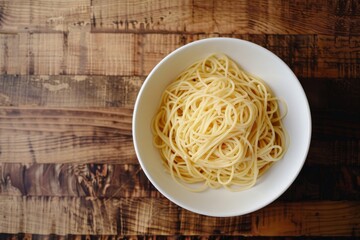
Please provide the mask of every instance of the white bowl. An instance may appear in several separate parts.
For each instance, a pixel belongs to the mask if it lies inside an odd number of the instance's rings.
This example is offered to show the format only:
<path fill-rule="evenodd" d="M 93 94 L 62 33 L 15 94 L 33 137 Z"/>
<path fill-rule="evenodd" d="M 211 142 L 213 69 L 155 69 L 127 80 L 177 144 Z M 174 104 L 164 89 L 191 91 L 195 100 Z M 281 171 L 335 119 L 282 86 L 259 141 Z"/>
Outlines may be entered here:
<path fill-rule="evenodd" d="M 212 216 L 234 216 L 246 214 L 257 210 L 267 205 L 279 197 L 292 183 L 299 173 L 305 161 L 309 148 L 311 136 L 311 114 L 306 96 L 297 78 L 288 66 L 274 54 L 263 47 L 247 41 L 229 38 L 211 38 L 193 42 L 181 47 L 168 55 L 151 71 L 141 88 L 135 104 L 133 119 L 133 137 L 136 154 L 143 170 L 150 181 L 163 195 L 176 204 L 186 209 L 200 214 Z M 240 192 L 231 192 L 225 189 L 209 190 L 198 193 L 188 191 L 173 180 L 162 164 L 160 153 L 153 145 L 153 136 L 151 130 L 151 121 L 159 106 L 162 93 L 168 84 L 174 80 L 189 65 L 213 53 L 224 53 L 235 61 L 247 71 L 261 78 L 267 83 L 277 96 L 282 98 L 287 102 L 288 112 L 283 122 L 288 132 L 290 139 L 289 147 L 283 159 L 274 164 L 257 182 L 251 189 Z"/>

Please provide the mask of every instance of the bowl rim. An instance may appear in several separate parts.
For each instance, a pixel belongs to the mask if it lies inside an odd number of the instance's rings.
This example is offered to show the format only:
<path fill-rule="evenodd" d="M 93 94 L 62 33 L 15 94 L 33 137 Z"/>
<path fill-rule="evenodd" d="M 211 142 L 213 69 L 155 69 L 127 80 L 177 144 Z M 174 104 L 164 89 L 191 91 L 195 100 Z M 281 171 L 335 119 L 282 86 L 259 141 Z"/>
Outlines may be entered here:
<path fill-rule="evenodd" d="M 137 95 L 134 106 L 132 122 L 132 131 L 133 143 L 135 150 L 136 156 L 140 165 L 146 176 L 155 188 L 170 201 L 183 208 L 192 212 L 206 216 L 219 217 L 231 217 L 245 215 L 256 211 L 270 204 L 280 197 L 294 182 L 303 168 L 309 152 L 312 136 L 312 119 L 310 105 L 304 90 L 295 74 L 292 70 L 281 58 L 271 51 L 266 48 L 255 43 L 247 40 L 237 38 L 225 37 L 211 37 L 203 39 L 196 40 L 179 47 L 168 54 L 158 62 L 145 79 Z M 226 214 L 213 214 L 198 210 L 198 209 L 188 205 L 186 205 L 174 198 L 158 185 L 149 172 L 140 156 L 137 138 L 136 120 L 140 101 L 148 83 L 157 70 L 169 59 L 178 53 L 190 47 L 210 41 L 225 41 L 240 42 L 260 49 L 271 55 L 276 61 L 280 61 L 282 65 L 288 68 L 293 76 L 301 95 L 305 101 L 305 107 L 307 111 L 308 118 L 307 120 L 309 124 L 306 135 L 308 137 L 305 147 L 306 151 L 303 152 L 303 158 L 301 159 L 301 163 L 295 173 L 289 179 L 285 187 L 278 192 L 275 196 L 264 201 L 262 203 L 250 208 L 246 211 L 237 212 L 235 208 L 232 213 Z"/>

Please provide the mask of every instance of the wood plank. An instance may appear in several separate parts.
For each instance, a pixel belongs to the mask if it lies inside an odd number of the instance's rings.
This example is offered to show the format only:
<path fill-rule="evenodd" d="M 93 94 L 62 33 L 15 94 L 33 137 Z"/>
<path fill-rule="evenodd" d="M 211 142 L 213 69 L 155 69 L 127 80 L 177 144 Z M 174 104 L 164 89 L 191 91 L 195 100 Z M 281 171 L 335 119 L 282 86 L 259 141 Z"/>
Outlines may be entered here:
<path fill-rule="evenodd" d="M 146 2 L 142 1 L 112 1 L 106 2 L 99 0 L 93 0 L 92 3 L 93 10 L 91 18 L 92 20 L 92 31 L 94 32 L 98 30 L 107 31 L 120 31 L 124 32 L 129 31 L 133 32 L 140 31 L 156 31 L 175 32 L 184 31 L 186 25 L 191 28 L 194 23 L 192 18 L 193 10 L 193 2 L 188 0 L 186 1 L 150 1 Z M 199 18 L 198 20 L 202 22 L 202 26 L 207 27 L 209 24 L 204 24 L 203 20 Z M 210 21 L 211 20 L 208 16 L 206 20 Z M 212 31 L 208 28 L 203 30 Z M 192 29 L 196 31 L 198 29 Z"/>
<path fill-rule="evenodd" d="M 0 164 L 0 195 L 15 196 L 47 196 L 51 197 L 56 196 L 67 197 L 114 198 L 153 197 L 160 197 L 162 196 L 152 185 L 148 180 L 138 164 L 64 164 L 34 164 L 8 163 L 6 164 Z"/>
<path fill-rule="evenodd" d="M 46 106 L 69 107 L 109 107 L 113 106 L 126 107 L 131 107 L 135 104 L 136 97 L 146 76 L 102 76 L 68 75 L 53 76 L 41 75 L 28 76 L 16 75 L 0 75 L 0 104 L 4 106 L 9 105 L 15 106 L 30 105 Z M 355 110 L 360 108 L 360 91 L 358 79 L 320 78 L 299 78 L 300 82 L 304 89 L 310 104 L 312 110 L 324 114 L 332 114 L 331 111 L 339 111 L 333 115 L 340 113 L 354 115 L 349 117 L 353 118 L 357 114 Z"/>
<path fill-rule="evenodd" d="M 210 2 L 205 0 L 189 1 L 165 1 L 153 0 L 145 2 L 139 1 L 107 1 L 95 0 L 91 2 L 93 7 L 92 18 L 92 31 L 133 32 L 173 32 L 194 33 L 205 32 L 210 33 L 273 34 L 312 34 L 316 33 L 329 34 L 355 35 L 360 32 L 360 19 L 358 14 L 358 3 L 354 1 L 312 1 L 308 2 L 298 1 L 285 2 L 280 0 L 272 1 L 229 1 L 225 3 L 217 1 Z"/>
<path fill-rule="evenodd" d="M 0 52 L 3 57 L 0 61 L 0 74 L 57 75 L 61 74 L 78 75 L 147 75 L 160 60 L 175 49 L 185 44 L 199 39 L 217 36 L 240 38 L 254 42 L 272 51 L 288 64 L 299 78 L 325 78 L 344 79 L 345 87 L 348 80 L 359 78 L 360 64 L 357 60 L 360 43 L 360 36 L 350 36 L 338 37 L 322 35 L 266 35 L 232 34 L 197 34 L 193 35 L 181 34 L 128 34 L 90 33 L 84 29 L 67 33 L 35 33 L 31 34 L 23 33 L 17 35 L 9 34 L 0 34 Z"/>
<path fill-rule="evenodd" d="M 20 240 L 24 239 L 29 240 L 117 240 L 127 239 L 134 240 L 155 240 L 159 239 L 164 240 L 172 240 L 176 239 L 187 240 L 217 239 L 228 239 L 230 240 L 235 239 L 239 239 L 239 236 L 232 236 L 226 235 L 222 236 L 216 235 L 175 235 L 165 236 L 143 235 L 86 235 L 64 235 L 66 236 L 51 234 L 47 235 L 33 234 L 28 234 L 21 233 L 17 234 L 0 234 L 0 237 L 4 240 Z M 246 236 L 246 239 L 253 240 L 294 240 L 298 239 L 305 240 L 323 239 L 330 240 L 353 240 L 353 237 L 315 237 L 307 236 L 293 237 L 295 236 L 289 237 L 259 236 Z"/>
<path fill-rule="evenodd" d="M 360 43 L 360 36 L 337 36 L 319 35 L 317 41 L 317 66 L 318 71 L 316 72 L 315 77 L 325 77 L 325 75 L 340 79 L 358 79 L 360 76 L 360 64 L 358 60 L 359 59 Z M 359 86 L 357 89 L 359 90 Z"/>
<path fill-rule="evenodd" d="M 29 233 L 48 234 L 53 233 L 62 235 L 69 234 L 99 234 L 103 233 L 112 234 L 117 234 L 115 208 L 111 205 L 119 204 L 119 200 L 109 201 L 89 201 L 84 198 L 51 198 L 43 197 L 37 198 L 15 197 L 1 197 L 0 206 L 1 217 L 0 232 L 14 233 L 23 232 Z"/>
<path fill-rule="evenodd" d="M 360 109 L 360 86 L 356 78 L 351 79 L 341 78 L 299 78 L 300 82 L 305 92 L 309 102 L 312 112 L 318 112 L 319 115 L 331 115 L 330 111 L 337 111 L 340 118 L 344 118 L 348 114 L 353 116 L 347 116 L 353 118 L 359 117 L 357 109 Z"/>
<path fill-rule="evenodd" d="M 18 75 L 0 75 L 0 104 L 3 106 L 22 106 L 29 105 L 33 106 L 70 107 L 131 107 L 135 104 L 136 97 L 146 76 L 106 76 L 64 75 L 55 76 L 41 75 L 28 76 Z M 360 109 L 360 91 L 358 79 L 316 78 L 299 78 L 300 82 L 304 89 L 310 104 L 312 111 L 317 112 L 321 115 L 329 115 L 329 118 L 334 118 L 330 114 L 337 115 L 343 115 L 343 120 L 348 115 L 349 118 L 356 120 L 356 109 Z"/>
<path fill-rule="evenodd" d="M 28 76 L 20 75 L 0 75 L 0 106 L 31 106 L 54 107 L 69 107 L 86 108 L 93 107 L 97 108 L 110 107 L 116 107 L 133 108 L 137 95 L 145 78 L 144 76 L 98 76 L 76 75 L 59 75 L 55 76 L 41 75 Z"/>
<path fill-rule="evenodd" d="M 308 155 L 306 162 L 310 165 L 333 166 L 360 166 L 360 143 L 359 138 L 354 138 L 346 139 L 343 136 L 318 133 L 314 132 L 312 136 L 310 147 Z M 325 131 L 328 132 L 332 131 Z"/>
<path fill-rule="evenodd" d="M 360 211 L 360 205 L 356 202 L 338 201 L 340 202 L 323 201 L 325 202 L 309 202 L 293 203 L 273 204 L 271 208 L 265 208 L 259 211 L 255 216 L 253 214 L 253 233 L 260 235 L 273 236 L 304 235 L 329 236 L 347 236 L 351 235 L 355 237 L 359 235 Z M 335 226 L 333 222 L 338 222 Z"/>
<path fill-rule="evenodd" d="M 78 28 L 87 27 L 91 24 L 92 31 L 123 32 L 180 32 L 193 33 L 206 32 L 210 33 L 273 34 L 312 34 L 316 33 L 327 34 L 354 35 L 359 32 L 360 22 L 357 12 L 358 6 L 356 1 L 345 1 L 338 0 L 333 2 L 323 1 L 312 1 L 306 4 L 302 1 L 283 2 L 279 0 L 270 2 L 264 1 L 232 1 L 227 4 L 203 0 L 193 1 L 162 1 L 154 0 L 146 2 L 139 1 L 112 1 L 88 0 L 76 1 L 62 0 L 55 3 L 48 0 L 41 0 L 33 1 L 27 0 L 15 1 L 6 0 L 1 3 L 1 31 L 8 32 L 36 31 L 41 32 L 61 31 L 65 32 Z"/>
<path fill-rule="evenodd" d="M 90 17 L 91 15 L 90 0 L 81 0 L 77 1 L 67 0 L 54 1 L 46 0 L 22 0 L 16 1 L 8 0 L 4 0 L 0 2 L 1 15 L 0 13 L 0 32 L 48 32 L 65 32 L 74 29 L 90 26 Z"/>
<path fill-rule="evenodd" d="M 29 108 L 21 108 L 17 110 L 9 108 L 2 108 L 0 124 L 1 130 L 1 148 L 0 161 L 38 162 L 76 162 L 80 161 L 101 162 L 136 161 L 131 138 L 131 126 L 132 108 L 134 99 L 133 95 L 137 93 L 141 80 L 118 78 L 107 79 L 106 85 L 101 77 L 94 79 L 83 76 L 75 76 L 69 79 L 62 76 L 58 76 L 50 78 L 45 76 L 38 76 L 34 78 L 22 77 L 8 78 L 0 83 L 5 84 L 0 88 L 5 90 L 5 94 L 1 91 L 2 105 L 27 105 Z M 80 106 L 75 109 L 51 108 L 52 104 L 63 107 L 74 106 Z M 104 110 L 97 107 L 109 106 L 112 109 Z M 47 105 L 41 108 L 32 108 L 33 105 Z M 116 82 L 123 81 L 121 88 Z M 86 109 L 90 105 L 98 108 Z M 24 80 L 30 84 L 25 85 Z M 88 114 L 93 115 L 90 119 Z M 112 107 L 121 107 L 116 109 Z M 20 119 L 18 114 L 22 115 Z"/>
<path fill-rule="evenodd" d="M 272 34 L 268 35 L 238 34 L 219 34 L 215 35 L 203 34 L 188 35 L 180 34 L 143 34 L 143 69 L 142 74 L 147 75 L 159 61 L 172 51 L 181 46 L 187 43 L 197 40 L 214 36 L 229 37 L 243 39 L 253 42 L 270 50 L 282 59 L 294 72 L 300 78 L 307 78 L 311 79 L 315 78 L 326 79 L 332 78 L 337 79 L 346 86 L 348 81 L 354 80 L 360 77 L 360 64 L 357 60 L 360 46 L 360 36 L 350 36 L 338 37 L 323 35 L 276 35 Z"/>
<path fill-rule="evenodd" d="M 0 107 L 0 162 L 27 163 L 76 163 L 80 162 L 87 163 L 137 163 L 131 135 L 132 108 L 125 107 L 87 108 L 33 107 L 29 106 L 15 107 Z M 345 164 L 359 166 L 360 161 L 359 142 L 360 129 L 356 119 L 334 117 L 336 112 L 330 115 L 313 115 L 313 137 L 308 159 L 310 164 L 338 165 Z"/>
<path fill-rule="evenodd" d="M 344 165 L 340 167 L 336 166 L 316 165 L 312 165 L 306 162 L 298 177 L 285 193 L 278 199 L 281 201 L 294 201 L 329 200 L 356 200 L 360 199 L 360 192 L 357 190 L 360 186 L 358 179 L 360 175 L 360 167 L 347 167 Z"/>
<path fill-rule="evenodd" d="M 0 232 L 14 233 L 21 232 L 41 234 L 97 234 L 142 235 L 146 234 L 155 235 L 221 235 L 288 236 L 297 236 L 305 234 L 309 236 L 356 236 L 360 234 L 359 222 L 360 204 L 355 201 L 335 201 L 295 202 L 291 203 L 283 202 L 276 202 L 252 214 L 229 218 L 214 218 L 195 214 L 176 206 L 164 198 L 158 199 L 149 198 L 88 200 L 84 198 L 34 197 L 10 197 L 0 196 Z"/>
<path fill-rule="evenodd" d="M 91 34 L 87 31 L 82 30 L 68 33 L 21 33 L 17 35 L 10 34 L 0 34 L 0 56 L 3 56 L 0 67 L 1 74 L 42 75 L 59 75 L 63 74 L 94 75 L 139 75 L 139 68 L 134 68 L 138 65 L 139 59 L 139 55 L 136 50 L 136 42 L 134 34 Z M 14 65 L 9 64 L 15 61 Z"/>
<path fill-rule="evenodd" d="M 110 198 L 134 198 L 149 197 L 158 198 L 162 196 L 153 186 L 146 177 L 138 164 L 38 164 L 6 163 L 0 165 L 0 195 L 13 196 L 45 196 L 52 197 L 56 196 L 69 197 Z M 283 201 L 318 200 L 356 200 L 360 199 L 358 176 L 360 176 L 360 167 L 346 166 L 339 167 L 335 166 L 323 166 L 306 164 L 296 180 L 292 185 L 279 199 Z"/>
<path fill-rule="evenodd" d="M 314 136 L 322 137 L 323 138 L 327 136 L 333 138 L 337 137 L 340 138 L 350 138 L 360 140 L 360 124 L 359 126 L 360 118 L 360 114 L 357 112 L 351 113 L 340 111 L 325 111 L 317 110 L 312 113 L 313 125 L 313 132 Z"/>
<path fill-rule="evenodd" d="M 45 163 L 71 163 L 80 162 L 85 163 L 94 162 L 119 163 L 134 162 L 136 158 L 133 147 L 131 135 L 131 127 L 132 109 L 127 108 L 97 109 L 92 109 L 74 108 L 70 109 L 62 108 L 33 108 L 29 107 L 25 108 L 1 107 L 0 112 L 0 143 L 1 149 L 0 162 Z"/>

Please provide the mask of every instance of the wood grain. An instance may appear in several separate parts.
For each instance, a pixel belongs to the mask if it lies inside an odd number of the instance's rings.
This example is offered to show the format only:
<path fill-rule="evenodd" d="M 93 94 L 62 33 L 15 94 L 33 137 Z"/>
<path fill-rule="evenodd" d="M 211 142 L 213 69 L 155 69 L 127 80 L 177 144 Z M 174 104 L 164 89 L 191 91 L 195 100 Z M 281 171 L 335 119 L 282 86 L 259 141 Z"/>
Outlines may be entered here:
<path fill-rule="evenodd" d="M 315 1 L 249 0 L 240 1 L 228 0 L 218 1 L 196 0 L 175 1 L 58 0 L 0 0 L 0 234 L 0 239 L 219 239 L 247 236 L 257 239 L 291 239 L 296 236 L 307 239 L 342 236 L 346 239 L 357 238 L 360 233 L 360 124 L 360 61 L 360 3 L 356 0 Z M 294 71 L 305 91 L 311 108 L 313 133 L 308 156 L 303 169 L 293 184 L 277 201 L 254 213 L 233 218 L 212 218 L 189 212 L 171 203 L 156 190 L 145 176 L 136 158 L 131 135 L 132 114 L 136 97 L 147 75 L 160 60 L 179 47 L 196 40 L 211 37 L 229 37 L 249 40 L 274 52 Z"/>
<path fill-rule="evenodd" d="M 157 32 L 212 33 L 231 34 L 235 33 L 248 34 L 311 34 L 315 33 L 322 34 L 345 34 L 359 32 L 359 15 L 356 1 L 314 1 L 310 4 L 300 1 L 292 1 L 288 2 L 280 1 L 228 1 L 224 2 L 203 0 L 197 1 L 162 1 L 154 0 L 146 2 L 138 1 L 123 1 L 119 2 L 113 1 L 107 2 L 96 0 L 91 2 L 93 7 L 91 27 L 93 31 L 138 32 Z M 303 24 L 293 24 L 299 21 Z"/>
<path fill-rule="evenodd" d="M 78 162 L 91 163 L 137 163 L 131 136 L 131 127 L 132 109 L 126 108 L 92 108 L 88 109 L 72 108 L 26 107 L 0 107 L 0 162 L 45 163 L 74 163 Z M 319 138 L 314 138 L 308 159 L 310 164 L 327 164 L 331 165 L 346 164 L 358 166 L 360 162 L 359 145 L 359 127 L 355 120 L 328 120 L 331 118 L 314 118 L 314 132 Z M 338 139 L 341 135 L 344 139 Z"/>
<path fill-rule="evenodd" d="M 38 0 L 34 2 L 27 0 L 16 1 L 4 0 L 1 4 L 1 31 L 13 32 L 26 31 L 40 31 L 44 32 L 57 31 L 67 31 L 91 25 L 92 31 L 123 32 L 153 32 L 218 33 L 227 34 L 231 33 L 272 34 L 334 34 L 345 35 L 358 33 L 360 27 L 357 1 L 314 1 L 310 4 L 300 1 L 283 2 L 279 0 L 270 2 L 256 1 L 244 1 L 210 2 L 205 0 L 189 1 L 162 1 L 154 0 L 146 2 L 138 1 L 112 1 L 86 0 L 78 1 L 62 0 L 55 3 L 48 0 Z M 303 24 L 295 24 L 299 21 Z"/>
<path fill-rule="evenodd" d="M 75 31 L 67 33 L 38 33 L 0 34 L 0 52 L 4 57 L 0 59 L 0 73 L 5 74 L 38 75 L 87 75 L 142 76 L 147 75 L 158 62 L 169 53 L 181 46 L 192 41 L 213 36 L 224 36 L 245 39 L 258 44 L 272 51 L 285 61 L 299 78 L 315 78 L 326 79 L 330 77 L 346 84 L 349 81 L 354 81 L 359 77 L 360 65 L 357 61 L 360 43 L 359 37 L 353 36 L 304 35 L 283 35 L 215 34 L 197 34 L 191 35 L 185 34 L 124 34 L 102 33 L 91 33 L 87 30 Z"/>
<path fill-rule="evenodd" d="M 60 235 L 52 234 L 48 235 L 32 234 L 28 234 L 20 233 L 18 234 L 2 234 L 2 239 L 7 240 L 20 240 L 24 239 L 29 240 L 120 240 L 125 239 L 136 240 L 154 240 L 158 239 L 169 240 L 177 239 L 186 240 L 192 240 L 215 239 L 239 239 L 238 236 L 225 235 L 221 236 L 217 235 L 197 235 L 165 236 L 143 235 L 70 235 Z M 297 237 L 292 237 L 284 236 L 278 237 L 270 236 L 265 237 L 263 236 L 246 236 L 247 239 L 252 240 L 260 240 L 264 239 L 271 240 L 289 240 L 296 239 L 311 240 L 315 238 L 307 236 Z M 340 237 L 319 237 L 319 239 L 336 240 L 352 240 L 353 238 L 344 236 Z"/>
<path fill-rule="evenodd" d="M 32 163 L 31 151 L 35 153 L 35 162 L 42 163 L 66 163 L 83 161 L 87 163 L 94 161 L 98 163 L 138 163 L 132 146 L 131 129 L 132 108 L 144 77 L 116 76 L 53 76 L 39 75 L 29 76 L 1 75 L 0 80 L 0 102 L 4 107 L 0 107 L 0 137 L 1 147 L 0 162 L 21 162 Z M 345 80 L 323 79 L 300 79 L 306 91 L 312 109 L 313 127 L 314 134 L 308 159 L 309 164 L 334 165 L 345 164 L 353 166 L 359 166 L 360 162 L 359 139 L 360 135 L 359 114 L 353 110 L 360 108 L 360 97 L 357 93 L 357 80 L 348 80 L 348 87 L 342 87 Z M 97 145 L 100 140 L 110 143 L 106 148 Z M 332 94 L 340 97 L 332 99 Z M 100 152 L 94 156 L 93 151 Z"/>
<path fill-rule="evenodd" d="M 114 108 L 125 108 L 128 110 L 133 108 L 137 94 L 145 78 L 144 76 L 108 76 L 68 75 L 58 75 L 54 76 L 44 75 L 0 75 L 0 104 L 3 106 L 10 106 L 19 107 L 21 106 L 63 108 L 109 108 L 109 111 Z"/>
<path fill-rule="evenodd" d="M 269 235 L 285 236 L 292 235 L 317 235 L 350 236 L 359 234 L 359 205 L 355 202 L 348 201 L 334 202 L 321 201 L 317 202 L 286 203 L 278 202 L 271 205 L 250 215 L 228 218 L 216 218 L 199 215 L 180 208 L 163 198 L 159 199 L 147 198 L 128 198 L 100 200 L 88 200 L 84 198 L 38 197 L 12 197 L 0 196 L 0 232 L 15 233 L 20 232 L 30 232 L 34 229 L 38 229 L 38 234 L 48 234 L 53 233 L 61 235 L 68 234 L 85 234 L 140 235 L 148 234 L 155 235 L 175 235 L 181 233 L 185 235 Z M 328 223 L 320 226 L 319 221 Z M 286 213 L 282 210 L 286 208 Z"/>
<path fill-rule="evenodd" d="M 110 111 L 101 109 L 94 109 L 90 110 L 82 109 L 27 108 L 23 108 L 1 107 L 0 112 L 0 134 L 1 138 L 0 143 L 1 149 L 0 162 L 45 163 L 88 162 L 122 162 L 126 163 L 130 159 L 136 159 L 133 147 L 131 137 L 131 109 L 120 109 Z"/>
<path fill-rule="evenodd" d="M 5 0 L 0 2 L 0 7 L 1 11 L 0 18 L 0 32 L 59 32 L 79 29 L 83 27 L 90 26 L 90 14 L 91 16 L 90 0 L 81 0 L 77 1 L 67 0 L 56 1 L 56 2 L 48 0 L 21 0 L 17 1 Z"/>
<path fill-rule="evenodd" d="M 0 48 L 0 52 L 5 58 L 10 60 L 2 61 L 1 69 L 3 74 L 40 75 L 81 74 L 101 75 L 138 75 L 138 71 L 134 67 L 138 65 L 138 55 L 134 46 L 136 43 L 134 35 L 130 34 L 121 35 L 113 34 L 90 34 L 89 31 L 82 30 L 69 33 L 20 33 L 16 35 L 10 34 L 0 34 L 0 43 L 3 43 Z M 16 59 L 16 62 L 11 62 L 12 59 Z"/>
<path fill-rule="evenodd" d="M 0 195 L 15 196 L 32 196 L 39 197 L 43 196 L 52 197 L 56 196 L 67 197 L 112 198 L 127 198 L 150 197 L 157 198 L 162 196 L 148 180 L 138 164 L 85 164 L 81 163 L 75 164 L 44 164 L 2 163 L 0 166 Z M 280 198 L 281 201 L 320 200 L 350 200 L 355 201 L 360 199 L 358 176 L 360 175 L 360 167 L 348 166 L 337 167 L 321 166 L 308 166 L 307 163 L 294 183 Z"/>
<path fill-rule="evenodd" d="M 143 235 L 66 235 L 66 236 L 51 234 L 52 235 L 25 234 L 21 233 L 19 234 L 4 234 L 4 240 L 10 240 L 25 239 L 30 240 L 34 239 L 39 240 L 120 240 L 124 239 L 137 240 L 154 240 L 158 239 L 169 240 L 177 239 L 186 240 L 192 240 L 215 239 L 239 239 L 239 236 L 232 236 L 226 235 L 222 236 L 216 235 L 192 235 L 170 236 L 165 236 Z M 298 237 L 276 237 L 272 236 L 270 237 L 256 236 L 252 237 L 250 236 L 246 236 L 247 239 L 252 240 L 260 240 L 264 239 L 271 240 L 284 240 L 301 239 Z M 351 240 L 354 238 L 348 237 L 326 237 L 327 240 Z M 300 238 L 306 240 L 310 240 L 315 239 L 312 237 L 304 236 Z M 320 239 L 325 237 L 319 237 Z"/>

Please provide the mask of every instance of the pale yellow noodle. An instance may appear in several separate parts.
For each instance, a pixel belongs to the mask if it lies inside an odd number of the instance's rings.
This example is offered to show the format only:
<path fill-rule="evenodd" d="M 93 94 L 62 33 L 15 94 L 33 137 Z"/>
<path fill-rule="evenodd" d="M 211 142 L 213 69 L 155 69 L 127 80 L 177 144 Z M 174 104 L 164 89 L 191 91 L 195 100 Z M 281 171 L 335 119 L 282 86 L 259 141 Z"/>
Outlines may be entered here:
<path fill-rule="evenodd" d="M 154 143 L 161 153 L 164 165 L 174 179 L 192 191 L 202 191 L 209 187 L 214 188 L 224 187 L 232 191 L 238 191 L 247 189 L 253 186 L 258 178 L 275 162 L 282 158 L 286 150 L 286 132 L 281 121 L 284 115 L 280 115 L 278 100 L 263 81 L 241 70 L 233 61 L 223 54 L 214 54 L 193 64 L 181 74 L 164 91 L 159 109 L 152 122 L 152 129 L 154 136 Z M 187 184 L 200 183 L 201 186 L 191 187 Z"/>

